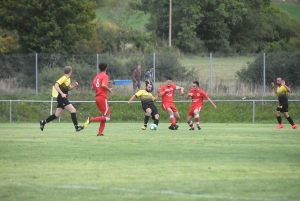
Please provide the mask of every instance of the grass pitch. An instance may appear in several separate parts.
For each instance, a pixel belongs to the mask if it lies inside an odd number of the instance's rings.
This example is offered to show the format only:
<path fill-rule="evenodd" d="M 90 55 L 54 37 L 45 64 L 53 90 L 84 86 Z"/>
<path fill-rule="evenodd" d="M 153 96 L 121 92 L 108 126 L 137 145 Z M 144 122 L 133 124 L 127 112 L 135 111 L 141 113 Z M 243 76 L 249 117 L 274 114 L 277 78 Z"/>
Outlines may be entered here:
<path fill-rule="evenodd" d="M 292 130 L 290 126 L 286 124 L 284 129 L 276 130 L 274 124 L 202 124 L 202 130 L 189 131 L 187 124 L 181 123 L 178 131 L 167 130 L 168 124 L 161 123 L 157 131 L 140 131 L 141 123 L 112 123 L 108 122 L 104 137 L 96 137 L 98 124 L 92 122 L 86 130 L 76 133 L 71 123 L 55 123 L 47 124 L 44 131 L 40 132 L 38 123 L 0 124 L 0 201 L 13 200 L 106 200 L 260 200 L 300 200 L 300 139 L 299 130 Z"/>

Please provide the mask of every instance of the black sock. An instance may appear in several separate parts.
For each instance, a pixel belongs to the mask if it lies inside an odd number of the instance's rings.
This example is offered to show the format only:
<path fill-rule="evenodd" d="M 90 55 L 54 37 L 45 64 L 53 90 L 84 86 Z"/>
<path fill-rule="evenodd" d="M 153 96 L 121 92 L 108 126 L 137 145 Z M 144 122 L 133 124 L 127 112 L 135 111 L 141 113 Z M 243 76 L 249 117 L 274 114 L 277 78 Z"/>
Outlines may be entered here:
<path fill-rule="evenodd" d="M 53 114 L 50 116 L 45 120 L 44 119 L 44 123 L 48 123 L 56 119 L 57 117 L 56 118 L 55 114 Z"/>
<path fill-rule="evenodd" d="M 155 119 L 154 121 L 154 125 L 155 123 L 158 127 L 159 120 Z"/>
<path fill-rule="evenodd" d="M 71 113 L 71 118 L 76 129 L 78 126 L 78 122 L 76 117 L 76 113 Z"/>
<path fill-rule="evenodd" d="M 277 120 L 279 124 L 282 124 L 282 121 L 281 116 L 277 116 Z"/>
<path fill-rule="evenodd" d="M 145 114 L 144 121 L 144 125 L 146 128 L 149 120 L 149 116 L 146 116 Z"/>
<path fill-rule="evenodd" d="M 294 123 L 291 117 L 289 116 L 287 119 L 292 126 L 294 125 Z"/>

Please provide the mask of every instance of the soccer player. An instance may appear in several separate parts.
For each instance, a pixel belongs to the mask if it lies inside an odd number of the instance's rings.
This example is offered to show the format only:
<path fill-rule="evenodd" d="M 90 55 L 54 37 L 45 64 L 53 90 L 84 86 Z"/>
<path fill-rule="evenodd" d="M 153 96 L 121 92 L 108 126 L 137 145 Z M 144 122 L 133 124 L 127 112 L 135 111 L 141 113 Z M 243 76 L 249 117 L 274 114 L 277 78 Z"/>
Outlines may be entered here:
<path fill-rule="evenodd" d="M 175 90 L 180 90 L 180 94 L 183 95 L 184 95 L 184 88 L 176 85 L 172 84 L 172 78 L 170 77 L 168 77 L 165 84 L 162 86 L 161 87 L 159 90 L 158 96 L 161 97 L 162 97 L 162 109 L 169 114 L 171 124 L 169 127 L 169 129 L 173 130 L 177 130 L 179 126 L 177 124 L 178 120 L 179 122 L 180 117 L 179 113 L 173 102 Z"/>
<path fill-rule="evenodd" d="M 192 103 L 188 112 L 187 118 L 187 122 L 190 127 L 190 130 L 195 130 L 194 125 L 192 121 L 193 116 L 194 117 L 196 122 L 196 125 L 199 131 L 201 129 L 200 124 L 200 113 L 203 107 L 203 100 L 208 100 L 214 109 L 216 109 L 216 105 L 213 102 L 204 91 L 199 88 L 199 83 L 198 81 L 194 81 L 192 84 L 192 87 L 189 92 L 186 98 L 187 99 L 192 98 Z"/>
<path fill-rule="evenodd" d="M 271 84 L 271 85 L 275 93 L 278 95 L 279 105 L 276 109 L 275 114 L 276 117 L 279 125 L 278 124 L 277 129 L 280 129 L 284 127 L 282 123 L 282 118 L 281 120 L 280 112 L 283 113 L 284 116 L 289 122 L 292 126 L 292 129 L 297 129 L 297 125 L 293 122 L 292 118 L 289 116 L 288 111 L 288 92 L 292 91 L 290 89 L 290 88 L 285 85 L 285 81 L 280 77 L 278 77 L 277 80 L 278 87 L 276 89 L 273 81 Z"/>
<path fill-rule="evenodd" d="M 155 123 L 157 127 L 158 126 L 159 120 L 159 116 L 157 108 L 154 104 L 155 98 L 151 93 L 152 87 L 152 85 L 148 83 L 145 90 L 139 90 L 136 94 L 132 96 L 128 102 L 128 104 L 131 104 L 134 99 L 139 97 L 141 101 L 142 105 L 142 108 L 145 112 L 144 122 L 144 126 L 140 128 L 143 130 L 146 130 L 147 126 L 150 116 L 151 114 L 153 121 L 154 119 L 154 125 Z"/>
<path fill-rule="evenodd" d="M 107 94 L 112 92 L 112 88 L 109 88 L 109 77 L 106 73 L 107 69 L 107 64 L 105 63 L 99 63 L 99 66 L 100 72 L 94 79 L 92 85 L 92 89 L 95 90 L 95 101 L 98 108 L 98 109 L 102 115 L 97 117 L 92 118 L 88 117 L 84 125 L 84 129 L 85 128 L 92 122 L 100 122 L 100 126 L 99 127 L 97 136 L 104 136 L 103 131 L 104 131 L 106 122 L 110 120 L 110 108 L 108 104 L 108 96 Z"/>
<path fill-rule="evenodd" d="M 58 80 L 56 82 L 54 86 L 57 91 L 58 91 L 57 102 L 57 108 L 55 114 L 53 114 L 46 119 L 40 121 L 40 128 L 43 132 L 45 124 L 50 122 L 61 116 L 65 108 L 66 109 L 71 112 L 71 118 L 75 127 L 75 129 L 77 132 L 82 130 L 83 128 L 82 126 L 78 126 L 78 123 L 76 115 L 76 110 L 72 104 L 68 101 L 68 91 L 72 90 L 78 86 L 78 82 L 74 82 L 73 86 L 72 84 L 71 86 L 71 80 L 70 78 L 72 74 L 72 67 L 70 66 L 66 66 L 64 70 L 64 75 Z"/>

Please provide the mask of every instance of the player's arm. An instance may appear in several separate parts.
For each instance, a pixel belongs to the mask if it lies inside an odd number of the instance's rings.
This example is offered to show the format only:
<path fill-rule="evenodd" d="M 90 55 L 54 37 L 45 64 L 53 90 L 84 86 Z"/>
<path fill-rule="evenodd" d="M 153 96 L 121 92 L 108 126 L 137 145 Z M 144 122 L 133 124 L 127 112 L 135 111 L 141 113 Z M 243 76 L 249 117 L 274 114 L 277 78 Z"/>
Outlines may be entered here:
<path fill-rule="evenodd" d="M 183 95 L 184 95 L 184 88 L 179 86 L 176 86 L 176 89 L 179 90 L 180 90 L 180 94 Z"/>
<path fill-rule="evenodd" d="M 108 77 L 107 77 L 105 78 L 104 78 L 102 82 L 101 87 L 108 91 L 110 94 L 112 92 L 112 88 L 109 88 L 108 85 Z"/>
<path fill-rule="evenodd" d="M 161 97 L 166 93 L 170 91 L 170 89 L 166 88 L 168 89 L 166 89 L 163 91 L 160 90 L 158 94 L 158 97 Z"/>
<path fill-rule="evenodd" d="M 216 106 L 210 98 L 207 98 L 207 99 L 210 103 L 215 110 L 216 108 Z"/>
<path fill-rule="evenodd" d="M 138 96 L 134 95 L 133 95 L 128 102 L 128 104 L 131 104 L 133 100 Z"/>
<path fill-rule="evenodd" d="M 283 79 L 281 82 L 281 85 L 285 87 L 288 92 L 292 91 L 291 90 L 290 88 L 285 85 L 285 81 Z"/>
<path fill-rule="evenodd" d="M 273 90 L 277 95 L 277 90 L 274 84 L 274 82 L 272 82 L 271 85 L 273 89 Z"/>
<path fill-rule="evenodd" d="M 186 97 L 186 99 L 190 99 L 188 98 L 192 97 L 193 93 L 188 93 Z"/>
<path fill-rule="evenodd" d="M 74 84 L 68 89 L 71 90 L 72 90 L 78 86 L 78 82 L 74 82 Z"/>
<path fill-rule="evenodd" d="M 66 98 L 66 94 L 64 94 L 61 90 L 59 86 L 59 83 L 56 82 L 54 86 L 56 90 L 57 90 L 59 94 L 62 94 L 60 95 L 64 98 Z"/>

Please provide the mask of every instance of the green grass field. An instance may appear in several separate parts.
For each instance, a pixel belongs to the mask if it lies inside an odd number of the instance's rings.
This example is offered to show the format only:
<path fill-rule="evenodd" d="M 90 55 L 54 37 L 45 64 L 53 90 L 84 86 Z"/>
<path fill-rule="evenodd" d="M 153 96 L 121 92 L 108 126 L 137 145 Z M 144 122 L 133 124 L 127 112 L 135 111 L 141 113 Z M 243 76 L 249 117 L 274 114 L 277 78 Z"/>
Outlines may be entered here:
<path fill-rule="evenodd" d="M 283 10 L 290 14 L 291 17 L 300 18 L 300 5 L 294 4 L 276 4 L 276 6 L 277 6 Z"/>
<path fill-rule="evenodd" d="M 188 126 L 182 123 L 177 131 L 167 130 L 168 123 L 160 124 L 158 131 L 143 131 L 139 130 L 142 124 L 134 123 L 112 123 L 108 122 L 104 137 L 96 137 L 98 125 L 93 123 L 85 130 L 79 133 L 75 132 L 71 123 L 53 123 L 46 126 L 44 132 L 39 131 L 38 124 L 0 124 L 0 201 L 15 200 L 44 200 L 140 200 L 268 200 L 300 200 L 300 136 L 298 130 L 292 130 L 287 124 L 283 130 L 275 130 L 276 124 L 202 124 L 202 130 L 189 131 Z"/>

